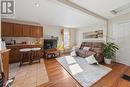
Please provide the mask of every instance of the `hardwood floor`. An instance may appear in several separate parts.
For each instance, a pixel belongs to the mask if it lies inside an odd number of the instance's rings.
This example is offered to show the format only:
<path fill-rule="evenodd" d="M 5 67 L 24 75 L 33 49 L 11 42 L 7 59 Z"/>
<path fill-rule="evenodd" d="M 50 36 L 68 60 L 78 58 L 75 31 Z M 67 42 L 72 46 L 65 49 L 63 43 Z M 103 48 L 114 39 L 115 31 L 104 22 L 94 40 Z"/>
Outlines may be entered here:
<path fill-rule="evenodd" d="M 81 87 L 79 83 L 78 85 L 78 82 L 72 78 L 66 70 L 54 59 L 48 59 L 50 60 L 45 60 L 45 64 L 48 72 L 48 74 L 50 81 L 47 83 L 43 84 L 37 87 Z M 104 65 L 110 67 L 113 69 L 108 75 L 107 75 L 100 80 L 98 82 L 91 86 L 92 87 L 130 87 L 130 82 L 125 80 L 120 77 L 125 73 L 129 75 L 130 75 L 130 67 L 127 66 L 122 64 L 114 63 L 110 65 Z"/>

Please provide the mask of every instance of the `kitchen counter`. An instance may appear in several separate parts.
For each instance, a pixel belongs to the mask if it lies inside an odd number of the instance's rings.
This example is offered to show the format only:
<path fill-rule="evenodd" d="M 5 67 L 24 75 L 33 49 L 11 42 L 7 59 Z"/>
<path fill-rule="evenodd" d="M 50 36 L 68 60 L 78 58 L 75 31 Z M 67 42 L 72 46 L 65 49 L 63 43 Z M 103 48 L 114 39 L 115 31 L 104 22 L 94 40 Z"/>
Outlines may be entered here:
<path fill-rule="evenodd" d="M 42 52 L 44 53 L 43 45 L 41 44 L 15 44 L 13 45 L 6 45 L 7 49 L 11 49 L 9 61 L 10 63 L 19 62 L 21 57 L 20 55 L 20 51 L 18 50 L 25 48 L 42 48 Z"/>
<path fill-rule="evenodd" d="M 0 50 L 0 54 L 3 53 L 10 51 L 12 49 L 7 49 L 3 50 Z"/>
<path fill-rule="evenodd" d="M 9 47 L 10 46 L 42 46 L 42 44 L 16 44 L 12 45 L 5 45 Z"/>

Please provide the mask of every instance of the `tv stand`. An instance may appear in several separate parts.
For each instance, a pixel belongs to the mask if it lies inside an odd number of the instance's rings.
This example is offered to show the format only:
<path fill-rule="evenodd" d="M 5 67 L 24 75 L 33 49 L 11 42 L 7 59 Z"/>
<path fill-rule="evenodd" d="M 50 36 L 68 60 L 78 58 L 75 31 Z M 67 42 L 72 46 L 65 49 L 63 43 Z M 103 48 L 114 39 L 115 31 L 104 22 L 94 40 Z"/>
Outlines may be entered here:
<path fill-rule="evenodd" d="M 51 48 L 53 49 L 46 49 L 45 52 L 45 57 L 46 59 L 51 58 L 55 58 L 60 56 L 60 51 L 55 48 Z"/>

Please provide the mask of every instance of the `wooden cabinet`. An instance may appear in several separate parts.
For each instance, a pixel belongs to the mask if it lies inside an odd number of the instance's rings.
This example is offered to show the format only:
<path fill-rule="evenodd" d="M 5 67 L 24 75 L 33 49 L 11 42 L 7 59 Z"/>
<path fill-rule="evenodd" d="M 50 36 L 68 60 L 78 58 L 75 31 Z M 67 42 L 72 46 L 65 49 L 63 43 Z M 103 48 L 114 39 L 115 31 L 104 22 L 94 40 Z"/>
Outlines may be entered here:
<path fill-rule="evenodd" d="M 21 24 L 14 24 L 14 28 L 13 35 L 15 37 L 22 37 L 23 35 L 23 25 Z"/>
<path fill-rule="evenodd" d="M 31 26 L 31 37 L 38 37 L 38 32 L 39 34 L 38 30 L 38 26 Z"/>
<path fill-rule="evenodd" d="M 43 37 L 43 30 L 41 26 L 31 26 L 31 37 L 37 37 L 38 38 Z"/>
<path fill-rule="evenodd" d="M 10 49 L 11 49 L 10 55 L 9 62 L 10 63 L 20 62 L 20 57 L 21 59 L 20 52 L 19 50 L 23 48 L 33 48 L 38 47 L 42 48 L 42 45 L 29 45 L 23 44 L 19 44 L 17 45 L 7 45 L 7 48 Z"/>
<path fill-rule="evenodd" d="M 43 37 L 43 27 L 41 26 L 28 25 L 22 24 L 12 23 L 2 22 L 2 28 L 1 26 L 2 36 L 7 37 L 33 37 L 38 38 Z"/>
<path fill-rule="evenodd" d="M 1 25 L 1 35 L 4 36 L 8 37 L 13 36 L 13 23 L 2 22 Z"/>
<path fill-rule="evenodd" d="M 11 63 L 14 62 L 20 61 L 19 54 L 20 56 L 19 51 L 19 49 L 16 47 L 11 46 L 6 48 L 11 49 L 10 54 L 9 62 Z"/>
<path fill-rule="evenodd" d="M 5 81 L 7 81 L 9 76 L 9 57 L 10 49 L 6 49 L 8 50 L 4 50 L 2 53 L 2 51 L 0 52 L 2 60 L 3 66 L 3 70 L 5 77 Z"/>
<path fill-rule="evenodd" d="M 28 25 L 23 25 L 23 37 L 30 37 L 31 29 L 32 28 Z"/>
<path fill-rule="evenodd" d="M 43 38 L 43 27 L 40 26 L 39 29 L 39 33 L 40 31 L 39 37 Z"/>

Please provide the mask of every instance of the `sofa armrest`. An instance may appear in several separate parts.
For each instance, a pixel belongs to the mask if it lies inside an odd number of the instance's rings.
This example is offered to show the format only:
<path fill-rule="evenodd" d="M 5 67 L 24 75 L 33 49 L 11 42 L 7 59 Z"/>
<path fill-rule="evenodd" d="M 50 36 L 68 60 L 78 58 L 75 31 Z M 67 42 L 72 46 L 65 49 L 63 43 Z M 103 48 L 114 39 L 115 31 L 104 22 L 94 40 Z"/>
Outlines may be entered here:
<path fill-rule="evenodd" d="M 100 63 L 103 63 L 104 62 L 104 58 L 102 53 L 99 52 L 95 54 L 95 56 L 96 60 Z"/>

